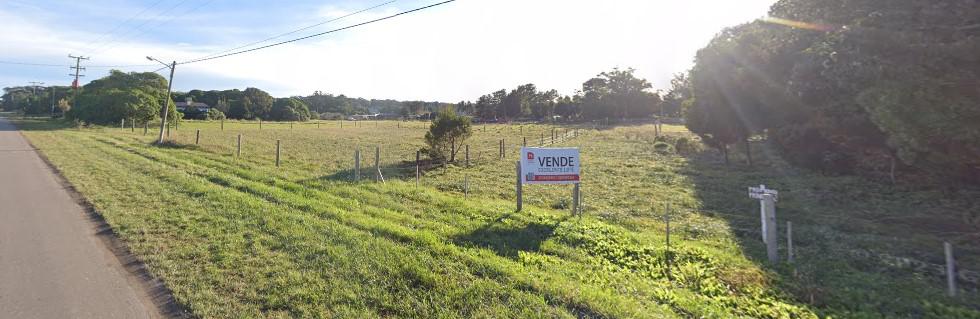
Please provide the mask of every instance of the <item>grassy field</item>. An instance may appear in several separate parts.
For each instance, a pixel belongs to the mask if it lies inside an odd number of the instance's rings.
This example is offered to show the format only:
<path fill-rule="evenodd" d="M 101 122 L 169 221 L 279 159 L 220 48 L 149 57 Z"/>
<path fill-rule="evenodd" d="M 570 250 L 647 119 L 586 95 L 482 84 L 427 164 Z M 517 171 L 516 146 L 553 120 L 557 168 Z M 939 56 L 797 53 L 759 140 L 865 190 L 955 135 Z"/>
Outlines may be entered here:
<path fill-rule="evenodd" d="M 912 185 L 888 185 L 853 177 L 829 177 L 790 168 L 773 156 L 761 156 L 755 168 L 740 164 L 725 166 L 714 152 L 693 150 L 678 153 L 669 148 L 680 138 L 692 138 L 682 127 L 665 126 L 667 148 L 656 146 L 652 125 L 599 129 L 582 126 L 555 127 L 544 125 L 478 125 L 470 143 L 471 165 L 427 165 L 420 187 L 415 186 L 415 152 L 422 144 L 426 123 L 393 122 L 296 124 L 241 122 L 185 122 L 172 133 L 169 147 L 150 147 L 154 135 L 120 128 L 70 128 L 61 123 L 30 119 L 17 122 L 28 138 L 96 208 L 137 256 L 173 290 L 176 299 L 198 317 L 511 317 L 788 318 L 839 317 L 980 318 L 978 286 L 964 281 L 960 298 L 945 297 L 943 276 L 899 262 L 897 256 L 941 265 L 943 240 L 954 242 L 961 268 L 980 270 L 980 247 L 973 217 L 980 193 L 965 191 L 952 195 Z M 582 148 L 584 217 L 569 216 L 570 186 L 525 186 L 525 211 L 514 212 L 514 165 L 520 144 L 551 144 L 552 129 L 559 133 L 555 145 Z M 793 220 L 797 263 L 767 265 L 758 230 L 758 203 L 746 197 L 745 186 L 763 184 L 780 190 L 779 220 Z M 671 203 L 671 250 L 665 248 L 664 204 Z M 362 150 L 362 183 L 352 183 L 354 151 Z M 374 182 L 374 148 L 380 146 L 384 184 Z M 282 140 L 282 167 L 274 167 L 276 139 Z M 243 135 L 243 157 L 235 157 L 237 135 Z M 499 139 L 505 139 L 506 159 L 498 159 Z M 468 197 L 463 197 L 463 179 L 470 180 Z M 666 264 L 668 254 L 674 263 L 668 275 Z M 197 130 L 201 130 L 200 145 L 194 145 Z"/>

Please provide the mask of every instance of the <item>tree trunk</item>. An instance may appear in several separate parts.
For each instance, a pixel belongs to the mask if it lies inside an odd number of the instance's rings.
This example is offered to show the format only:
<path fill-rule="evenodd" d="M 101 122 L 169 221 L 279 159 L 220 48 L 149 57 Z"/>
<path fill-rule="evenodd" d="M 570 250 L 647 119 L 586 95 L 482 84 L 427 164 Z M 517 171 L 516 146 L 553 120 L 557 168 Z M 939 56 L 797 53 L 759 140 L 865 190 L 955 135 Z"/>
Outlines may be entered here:
<path fill-rule="evenodd" d="M 730 165 L 729 155 L 728 151 L 727 144 L 722 146 L 722 152 L 724 156 L 726 166 Z"/>
<path fill-rule="evenodd" d="M 747 161 L 749 166 L 753 166 L 753 161 L 752 157 L 751 146 L 748 138 L 744 140 L 744 145 L 747 158 Z"/>
<path fill-rule="evenodd" d="M 450 162 L 455 162 L 455 157 L 457 150 L 457 148 L 455 142 L 455 138 L 451 138 L 450 143 L 451 143 L 451 147 Z"/>

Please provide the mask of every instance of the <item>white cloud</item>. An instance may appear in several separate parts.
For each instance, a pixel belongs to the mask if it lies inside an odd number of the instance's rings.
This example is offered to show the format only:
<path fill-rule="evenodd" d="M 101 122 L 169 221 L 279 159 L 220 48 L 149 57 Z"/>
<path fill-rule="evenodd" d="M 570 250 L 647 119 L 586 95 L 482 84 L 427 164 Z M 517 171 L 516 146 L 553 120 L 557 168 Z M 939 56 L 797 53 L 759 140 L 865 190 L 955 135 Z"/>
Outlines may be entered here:
<path fill-rule="evenodd" d="M 722 28 L 762 17 L 773 0 L 718 1 L 714 0 L 669 1 L 657 0 L 582 1 L 578 0 L 496 0 L 492 1 L 462 0 L 439 7 L 326 36 L 232 57 L 178 67 L 175 85 L 178 89 L 218 89 L 251 86 L 262 88 L 278 96 L 311 94 L 314 90 L 373 98 L 419 99 L 448 101 L 469 100 L 501 88 L 512 88 L 524 83 L 534 83 L 541 89 L 557 89 L 564 94 L 572 94 L 588 78 L 614 67 L 633 67 L 659 89 L 666 89 L 672 74 L 689 68 L 695 52 Z M 146 63 L 142 57 L 149 53 L 170 59 L 188 59 L 235 46 L 240 43 L 217 43 L 205 46 L 182 47 L 175 41 L 169 44 L 148 42 L 118 47 L 98 58 L 115 63 Z M 338 21 L 317 30 L 325 30 L 396 12 L 391 8 Z M 336 17 L 355 10 L 345 7 L 325 6 L 310 13 L 322 17 Z M 67 39 L 53 38 L 35 43 L 20 38 L 18 44 L 33 50 Z M 23 31 L 29 34 L 56 34 L 47 25 Z M 401 10 L 432 2 L 415 1 L 410 3 L 399 2 Z M 284 30 L 271 30 L 266 34 L 273 35 Z M 9 41 L 9 31 L 0 40 Z"/>

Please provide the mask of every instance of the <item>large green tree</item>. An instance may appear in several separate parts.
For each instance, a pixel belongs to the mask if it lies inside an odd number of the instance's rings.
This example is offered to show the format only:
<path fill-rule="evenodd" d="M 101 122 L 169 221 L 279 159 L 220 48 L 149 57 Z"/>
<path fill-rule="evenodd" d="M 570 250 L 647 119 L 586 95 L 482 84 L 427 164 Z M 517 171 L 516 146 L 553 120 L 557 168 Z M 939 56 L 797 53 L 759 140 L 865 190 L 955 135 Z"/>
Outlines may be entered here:
<path fill-rule="evenodd" d="M 75 104 L 67 114 L 68 117 L 91 123 L 104 124 L 115 124 L 123 119 L 144 122 L 150 121 L 158 117 L 162 111 L 161 106 L 167 94 L 167 80 L 158 74 L 150 72 L 133 72 L 127 73 L 113 69 L 108 76 L 93 81 L 85 85 L 82 89 Z M 166 103 L 170 109 L 168 114 L 177 114 L 172 99 Z"/>

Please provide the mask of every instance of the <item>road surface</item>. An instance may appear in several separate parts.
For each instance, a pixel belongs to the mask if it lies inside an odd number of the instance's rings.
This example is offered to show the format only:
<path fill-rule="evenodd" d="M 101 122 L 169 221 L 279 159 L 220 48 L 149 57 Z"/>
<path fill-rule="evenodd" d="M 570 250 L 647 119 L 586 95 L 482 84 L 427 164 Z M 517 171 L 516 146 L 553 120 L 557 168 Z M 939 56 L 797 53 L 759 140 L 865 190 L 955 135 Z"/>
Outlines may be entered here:
<path fill-rule="evenodd" d="M 16 129 L 5 118 L 0 118 L 0 318 L 160 318 L 160 312 L 138 277 L 128 271 L 98 234 L 99 225 L 72 197 L 55 174 Z"/>

